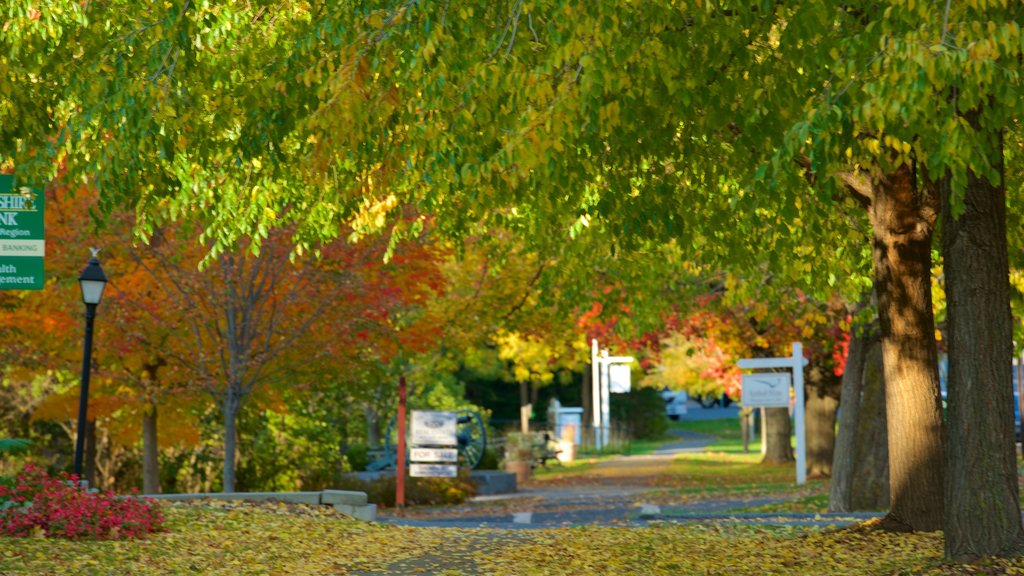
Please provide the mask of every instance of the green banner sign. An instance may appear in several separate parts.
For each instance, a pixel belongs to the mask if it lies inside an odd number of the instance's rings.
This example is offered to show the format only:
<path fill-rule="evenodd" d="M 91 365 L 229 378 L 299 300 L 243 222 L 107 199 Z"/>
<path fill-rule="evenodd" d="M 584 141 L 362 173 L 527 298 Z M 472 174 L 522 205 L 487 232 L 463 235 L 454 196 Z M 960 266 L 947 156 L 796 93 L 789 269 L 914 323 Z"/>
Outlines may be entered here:
<path fill-rule="evenodd" d="M 12 175 L 0 175 L 0 290 L 36 290 L 44 288 L 44 265 L 45 249 L 44 226 L 44 211 L 45 199 L 42 191 L 26 186 L 17 186 Z"/>

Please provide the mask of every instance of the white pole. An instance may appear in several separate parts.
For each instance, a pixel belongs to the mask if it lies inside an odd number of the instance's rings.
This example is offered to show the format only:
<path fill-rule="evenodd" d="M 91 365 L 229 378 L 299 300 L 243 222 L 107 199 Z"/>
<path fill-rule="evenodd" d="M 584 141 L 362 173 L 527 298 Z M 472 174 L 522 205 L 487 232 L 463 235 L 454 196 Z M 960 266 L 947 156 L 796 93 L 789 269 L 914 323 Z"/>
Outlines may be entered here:
<path fill-rule="evenodd" d="M 591 361 L 592 369 L 592 397 L 591 401 L 592 419 L 592 425 L 595 442 L 595 448 L 601 450 L 600 425 L 601 427 L 601 404 L 600 371 L 598 353 L 598 343 L 597 339 L 592 339 Z"/>
<path fill-rule="evenodd" d="M 761 449 L 761 455 L 764 456 L 767 452 L 766 418 L 766 409 L 762 407 L 760 410 L 760 427 Z"/>
<path fill-rule="evenodd" d="M 609 442 L 610 414 L 610 391 L 609 387 L 610 375 L 610 363 L 606 361 L 602 362 L 601 397 L 601 421 L 602 447 L 606 447 Z"/>
<path fill-rule="evenodd" d="M 804 385 L 804 362 L 801 342 L 792 342 L 793 356 L 793 381 L 795 392 L 795 404 L 794 411 L 796 434 L 796 468 L 797 485 L 806 485 L 806 449 L 805 426 Z"/>

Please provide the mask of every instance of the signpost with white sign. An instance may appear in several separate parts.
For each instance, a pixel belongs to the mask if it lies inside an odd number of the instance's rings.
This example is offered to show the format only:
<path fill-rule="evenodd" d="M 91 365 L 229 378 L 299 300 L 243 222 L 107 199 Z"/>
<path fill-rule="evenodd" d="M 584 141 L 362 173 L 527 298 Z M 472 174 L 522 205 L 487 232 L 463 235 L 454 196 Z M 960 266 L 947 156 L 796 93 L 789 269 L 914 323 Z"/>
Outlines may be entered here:
<path fill-rule="evenodd" d="M 45 250 L 44 227 L 44 214 L 45 198 L 41 190 L 15 185 L 14 177 L 10 175 L 0 175 L 0 290 L 38 290 L 44 288 L 44 262 Z"/>
<path fill-rule="evenodd" d="M 595 447 L 600 450 L 609 443 L 610 417 L 610 393 L 617 392 L 628 392 L 630 384 L 628 371 L 629 367 L 625 366 L 634 362 L 634 358 L 630 356 L 609 356 L 606 350 L 598 351 L 598 343 L 596 339 L 592 339 L 592 347 L 591 358 L 593 374 L 592 381 L 592 420 L 595 433 Z M 627 372 L 616 371 L 617 381 L 615 390 L 611 389 L 611 367 L 623 366 Z"/>
<path fill-rule="evenodd" d="M 625 364 L 612 364 L 608 366 L 609 393 L 629 393 L 631 389 L 631 369 L 629 365 Z"/>
<path fill-rule="evenodd" d="M 410 476 L 415 477 L 438 477 L 453 478 L 457 476 L 457 466 L 452 464 L 418 463 L 414 462 L 410 464 Z"/>
<path fill-rule="evenodd" d="M 455 463 L 458 459 L 458 450 L 455 448 L 412 448 L 410 451 L 410 460 L 414 462 L 437 463 Z"/>
<path fill-rule="evenodd" d="M 791 374 L 787 373 L 756 373 L 742 375 L 742 391 L 741 396 L 744 408 L 769 407 L 790 407 Z"/>
<path fill-rule="evenodd" d="M 797 485 L 806 484 L 806 448 L 805 425 L 804 386 L 803 368 L 809 362 L 803 357 L 802 342 L 792 342 L 792 357 L 740 359 L 737 363 L 738 367 L 746 369 L 761 369 L 782 368 L 791 370 L 794 395 L 794 414 L 796 441 L 796 469 Z M 753 386 L 754 401 L 761 397 L 776 401 L 780 400 L 782 396 L 781 389 L 785 388 L 785 403 L 779 407 L 789 406 L 789 373 L 756 373 L 743 376 L 743 392 L 742 401 L 745 407 L 751 407 L 759 404 L 748 404 L 747 389 L 748 383 Z M 785 377 L 786 386 L 782 386 L 780 376 Z M 759 406 L 769 406 L 764 403 Z"/>
<path fill-rule="evenodd" d="M 411 414 L 410 442 L 412 446 L 410 450 L 410 477 L 455 477 L 457 473 L 458 446 L 457 433 L 457 413 L 448 411 L 427 411 L 413 410 Z"/>

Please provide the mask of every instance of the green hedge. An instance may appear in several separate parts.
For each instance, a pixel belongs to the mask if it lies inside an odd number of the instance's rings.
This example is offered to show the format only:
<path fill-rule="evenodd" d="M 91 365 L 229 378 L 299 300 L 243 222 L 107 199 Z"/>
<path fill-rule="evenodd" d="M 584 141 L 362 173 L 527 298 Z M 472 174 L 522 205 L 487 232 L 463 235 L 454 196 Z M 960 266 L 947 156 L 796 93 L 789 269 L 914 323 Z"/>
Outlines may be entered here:
<path fill-rule="evenodd" d="M 611 395 L 610 411 L 612 421 L 616 423 L 623 423 L 632 439 L 661 439 L 666 435 L 669 428 L 669 423 L 666 413 L 665 402 L 656 388 L 645 388 L 633 388 L 629 393 Z"/>

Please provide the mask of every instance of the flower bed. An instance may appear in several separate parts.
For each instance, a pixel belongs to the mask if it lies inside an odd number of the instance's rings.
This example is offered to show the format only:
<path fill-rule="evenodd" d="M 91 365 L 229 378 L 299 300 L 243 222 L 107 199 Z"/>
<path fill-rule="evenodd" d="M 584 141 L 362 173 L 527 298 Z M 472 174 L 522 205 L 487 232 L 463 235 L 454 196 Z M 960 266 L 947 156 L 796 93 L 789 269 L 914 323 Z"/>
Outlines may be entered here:
<path fill-rule="evenodd" d="M 40 535 L 73 539 L 128 539 L 163 530 L 164 516 L 158 504 L 150 500 L 120 497 L 110 492 L 104 493 L 82 489 L 75 478 L 64 473 L 57 477 L 52 477 L 39 467 L 30 464 L 16 477 L 12 487 L 0 486 L 0 535 L 23 537 Z"/>

